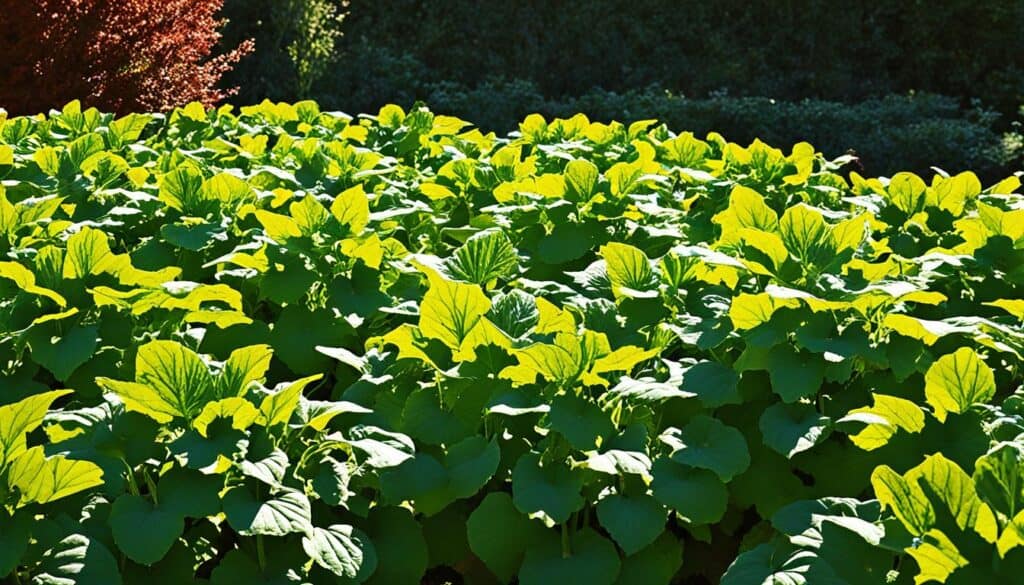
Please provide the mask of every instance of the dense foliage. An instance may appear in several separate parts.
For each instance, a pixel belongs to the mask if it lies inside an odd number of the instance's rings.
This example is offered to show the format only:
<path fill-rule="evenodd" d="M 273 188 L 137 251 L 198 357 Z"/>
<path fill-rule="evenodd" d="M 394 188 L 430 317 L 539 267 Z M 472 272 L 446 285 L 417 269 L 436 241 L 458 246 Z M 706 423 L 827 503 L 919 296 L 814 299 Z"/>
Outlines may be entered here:
<path fill-rule="evenodd" d="M 530 116 L 508 137 L 480 133 L 459 119 L 391 106 L 355 119 L 305 103 L 208 110 L 196 103 L 166 115 L 111 116 L 73 104 L 49 115 L 0 121 L 0 572 L 8 583 L 101 585 L 148 583 L 429 583 L 746 584 L 1009 583 L 1024 571 L 1024 398 L 1020 388 L 1024 330 L 1024 201 L 1015 176 L 985 188 L 973 174 L 846 179 L 806 142 L 785 153 L 758 141 L 744 147 L 711 133 L 704 139 L 649 121 L 626 125 Z"/>
<path fill-rule="evenodd" d="M 410 76 L 417 84 L 445 82 L 469 92 L 498 78 L 532 84 L 545 99 L 576 97 L 596 88 L 622 93 L 654 84 L 693 99 L 724 93 L 733 96 L 764 96 L 793 102 L 807 98 L 846 102 L 917 90 L 951 96 L 966 103 L 976 97 L 1010 117 L 1024 100 L 1024 3 L 1014 0 L 948 0 L 941 2 L 894 0 L 848 3 L 825 0 L 789 0 L 785 2 L 629 0 L 596 0 L 570 7 L 546 1 L 449 0 L 442 9 L 425 0 L 353 0 L 344 26 L 346 35 L 335 51 L 336 64 L 314 93 L 318 99 L 342 104 L 348 109 L 382 105 L 408 89 Z M 266 17 L 279 3 L 274 0 L 227 0 L 224 8 L 231 21 L 225 34 L 235 42 L 255 37 L 259 48 L 231 80 L 242 86 L 242 102 L 251 104 L 263 99 L 296 99 L 295 86 L 275 84 L 267 69 L 276 68 L 272 40 L 275 34 Z M 269 83 L 248 84 L 261 71 Z M 369 65 L 373 74 L 354 78 L 349 72 L 365 72 Z"/>
<path fill-rule="evenodd" d="M 339 0 L 226 0 L 226 47 L 253 37 L 258 48 L 226 77 L 241 88 L 237 104 L 316 98 L 323 108 L 373 112 L 386 103 L 411 104 L 421 99 L 441 113 L 473 120 L 481 129 L 505 134 L 529 113 L 565 118 L 581 111 L 596 121 L 655 119 L 700 133 L 715 130 L 745 144 L 757 137 L 777 145 L 809 141 L 831 157 L 852 149 L 863 156 L 865 173 L 886 176 L 904 169 L 927 175 L 934 164 L 951 171 L 971 169 L 984 178 L 995 178 L 1019 167 L 1020 148 L 1002 141 L 1024 100 L 1024 3 L 995 0 L 933 3 L 890 1 L 853 5 L 833 2 L 759 3 L 728 1 L 724 3 L 599 0 L 569 9 L 551 2 L 449 2 L 443 11 L 423 1 L 353 2 L 342 27 L 336 16 L 345 8 Z M 946 34 L 950 21 L 971 29 L 970 36 Z"/>
<path fill-rule="evenodd" d="M 230 67 L 253 49 L 251 41 L 244 41 L 220 55 L 213 54 L 219 42 L 221 21 L 216 17 L 224 0 L 20 0 L 6 3 L 0 14 L 0 70 L 0 106 L 13 113 L 26 114 L 62 105 L 74 99 L 117 112 L 164 110 L 193 101 L 214 104 L 233 92 L 219 87 L 221 78 Z"/>

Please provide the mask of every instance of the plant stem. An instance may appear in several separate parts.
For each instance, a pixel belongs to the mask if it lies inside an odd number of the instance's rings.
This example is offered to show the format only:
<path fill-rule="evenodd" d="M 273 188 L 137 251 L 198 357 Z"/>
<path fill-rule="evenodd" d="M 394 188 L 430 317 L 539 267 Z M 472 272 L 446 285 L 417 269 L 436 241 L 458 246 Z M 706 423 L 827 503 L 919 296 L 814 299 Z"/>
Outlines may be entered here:
<path fill-rule="evenodd" d="M 263 539 L 262 535 L 256 535 L 256 543 L 258 562 L 261 572 L 265 571 L 265 555 Z"/>
<path fill-rule="evenodd" d="M 158 506 L 158 501 L 157 488 L 150 475 L 147 469 L 143 466 L 143 477 L 147 485 L 154 506 Z"/>
<path fill-rule="evenodd" d="M 573 518 L 570 517 L 568 521 L 562 524 L 561 544 L 562 548 L 562 558 L 568 558 L 572 555 L 569 529 L 569 525 Z"/>
<path fill-rule="evenodd" d="M 139 495 L 139 491 L 134 475 L 134 471 L 128 463 L 122 458 L 121 460 L 128 472 L 127 475 L 127 479 L 129 491 L 130 494 L 138 496 Z"/>

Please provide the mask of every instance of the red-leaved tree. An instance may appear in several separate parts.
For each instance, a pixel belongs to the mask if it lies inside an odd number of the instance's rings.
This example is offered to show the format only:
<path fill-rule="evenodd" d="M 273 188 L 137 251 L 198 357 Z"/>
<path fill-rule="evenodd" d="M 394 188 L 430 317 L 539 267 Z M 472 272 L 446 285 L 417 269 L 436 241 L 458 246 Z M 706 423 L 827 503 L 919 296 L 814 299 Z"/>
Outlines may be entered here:
<path fill-rule="evenodd" d="M 233 92 L 217 87 L 221 78 L 237 61 L 254 49 L 251 40 L 224 54 L 214 55 L 223 22 L 217 17 L 224 0 L 4 0 L 0 9 L 0 105 L 14 115 L 42 112 L 78 98 L 86 105 L 117 112 L 166 110 L 195 100 L 211 106 Z"/>

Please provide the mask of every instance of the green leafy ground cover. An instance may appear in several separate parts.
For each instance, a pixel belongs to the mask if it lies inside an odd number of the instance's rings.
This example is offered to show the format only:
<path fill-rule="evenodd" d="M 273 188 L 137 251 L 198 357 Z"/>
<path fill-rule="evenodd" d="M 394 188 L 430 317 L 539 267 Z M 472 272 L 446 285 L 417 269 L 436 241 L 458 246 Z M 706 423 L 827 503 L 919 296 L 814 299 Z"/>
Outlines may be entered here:
<path fill-rule="evenodd" d="M 457 119 L 393 107 L 355 119 L 305 103 L 207 111 L 195 105 L 164 115 L 111 116 L 69 105 L 61 113 L 0 121 L 0 577 L 5 583 L 68 584 L 295 583 L 746 584 L 1013 583 L 1024 573 L 1024 397 L 1020 389 L 1024 330 L 1024 200 L 1017 177 L 986 188 L 972 174 L 847 179 L 805 143 L 785 153 L 757 142 L 745 148 L 714 134 L 702 139 L 648 122 L 625 126 L 528 117 L 511 137 L 484 135 Z"/>

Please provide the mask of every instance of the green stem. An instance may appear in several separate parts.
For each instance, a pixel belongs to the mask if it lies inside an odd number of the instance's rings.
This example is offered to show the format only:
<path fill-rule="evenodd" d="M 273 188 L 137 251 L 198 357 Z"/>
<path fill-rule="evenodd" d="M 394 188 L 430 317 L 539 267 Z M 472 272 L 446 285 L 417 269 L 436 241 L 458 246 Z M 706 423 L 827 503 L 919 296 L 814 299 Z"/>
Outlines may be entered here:
<path fill-rule="evenodd" d="M 568 521 L 562 524 L 561 542 L 562 550 L 562 558 L 569 558 L 572 554 L 570 536 L 569 529 L 569 525 L 572 520 L 571 516 Z"/>
<path fill-rule="evenodd" d="M 158 499 L 157 490 L 156 486 L 151 477 L 147 469 L 143 467 L 143 477 L 147 485 L 154 506 L 158 506 Z"/>
<path fill-rule="evenodd" d="M 256 546 L 257 550 L 258 562 L 261 572 L 265 571 L 265 556 L 264 545 L 262 535 L 256 535 Z"/>
<path fill-rule="evenodd" d="M 129 491 L 130 494 L 138 496 L 139 494 L 139 490 L 134 475 L 134 471 L 128 463 L 122 458 L 121 460 L 128 472 L 127 475 L 127 479 Z"/>

